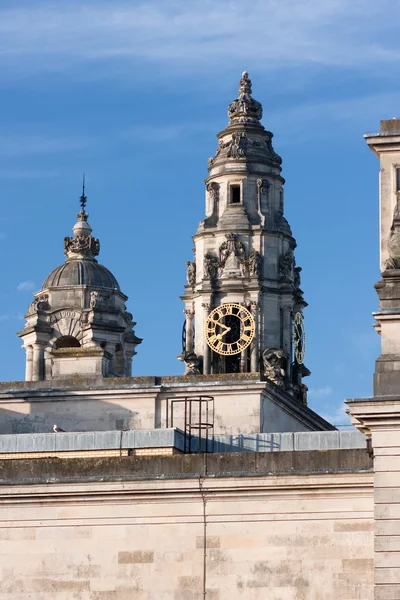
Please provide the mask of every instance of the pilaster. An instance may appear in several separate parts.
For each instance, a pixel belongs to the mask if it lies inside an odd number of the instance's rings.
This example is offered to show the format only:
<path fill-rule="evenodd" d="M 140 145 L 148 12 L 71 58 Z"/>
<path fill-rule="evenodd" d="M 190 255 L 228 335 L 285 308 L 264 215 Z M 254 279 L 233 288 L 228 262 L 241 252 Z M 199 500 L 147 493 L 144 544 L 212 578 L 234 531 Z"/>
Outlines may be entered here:
<path fill-rule="evenodd" d="M 346 401 L 353 424 L 369 438 L 371 451 L 374 457 L 374 504 L 375 568 L 374 600 L 398 600 L 400 596 L 400 396 L 392 396 L 358 399 L 352 399 Z"/>

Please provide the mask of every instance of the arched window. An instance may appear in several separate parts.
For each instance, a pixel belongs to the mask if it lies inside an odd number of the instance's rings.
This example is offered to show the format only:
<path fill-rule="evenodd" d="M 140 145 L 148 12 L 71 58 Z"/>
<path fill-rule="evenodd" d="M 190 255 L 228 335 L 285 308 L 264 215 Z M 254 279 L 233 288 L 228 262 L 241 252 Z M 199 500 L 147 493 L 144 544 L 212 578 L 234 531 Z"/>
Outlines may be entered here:
<path fill-rule="evenodd" d="M 80 342 L 74 337 L 72 336 L 67 335 L 59 338 L 57 340 L 54 345 L 55 350 L 56 349 L 67 348 L 77 348 L 81 346 Z"/>

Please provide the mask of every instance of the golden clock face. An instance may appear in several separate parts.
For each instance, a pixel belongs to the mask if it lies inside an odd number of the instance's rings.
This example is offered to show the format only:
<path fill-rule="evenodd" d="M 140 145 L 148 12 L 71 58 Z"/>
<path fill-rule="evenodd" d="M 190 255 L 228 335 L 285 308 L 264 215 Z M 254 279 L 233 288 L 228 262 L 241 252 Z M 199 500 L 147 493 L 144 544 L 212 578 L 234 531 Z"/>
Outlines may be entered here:
<path fill-rule="evenodd" d="M 298 364 L 302 364 L 304 360 L 306 344 L 306 339 L 303 315 L 299 312 L 297 312 L 294 317 L 294 350 L 295 358 Z"/>
<path fill-rule="evenodd" d="M 208 345 L 213 351 L 221 355 L 233 355 L 238 354 L 250 345 L 255 335 L 255 323 L 253 317 L 249 311 L 241 305 L 233 303 L 220 304 L 221 305 L 213 310 L 208 316 L 205 327 L 205 338 Z"/>

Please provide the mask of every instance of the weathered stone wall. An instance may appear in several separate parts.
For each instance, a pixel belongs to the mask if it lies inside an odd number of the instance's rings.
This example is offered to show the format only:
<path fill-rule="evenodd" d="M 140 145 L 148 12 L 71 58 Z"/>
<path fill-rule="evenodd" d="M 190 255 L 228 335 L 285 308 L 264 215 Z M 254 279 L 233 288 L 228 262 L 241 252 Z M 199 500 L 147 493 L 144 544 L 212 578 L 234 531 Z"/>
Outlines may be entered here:
<path fill-rule="evenodd" d="M 127 429 L 154 429 L 174 426 L 184 429 L 183 404 L 174 403 L 174 418 L 172 422 L 172 401 L 186 397 L 210 396 L 214 398 L 214 409 L 210 404 L 209 421 L 214 413 L 214 435 L 251 434 L 261 432 L 279 432 L 326 430 L 335 428 L 309 409 L 285 396 L 277 388 L 259 380 L 255 374 L 228 374 L 227 380 L 222 376 L 117 378 L 112 380 L 108 379 L 73 378 L 66 380 L 40 382 L 40 388 L 36 382 L 18 382 L 0 383 L 0 434 L 27 433 L 51 433 L 54 423 L 67 431 L 105 431 Z M 206 414 L 197 419 L 195 404 L 192 412 L 194 421 L 206 421 Z"/>
<path fill-rule="evenodd" d="M 373 490 L 371 461 L 365 450 L 334 450 L 323 452 L 238 453 L 233 455 L 186 455 L 152 458 L 50 459 L 0 461 L 0 562 L 1 566 L 0 599 L 27 600 L 201 600 L 267 599 L 272 600 L 373 600 Z"/>

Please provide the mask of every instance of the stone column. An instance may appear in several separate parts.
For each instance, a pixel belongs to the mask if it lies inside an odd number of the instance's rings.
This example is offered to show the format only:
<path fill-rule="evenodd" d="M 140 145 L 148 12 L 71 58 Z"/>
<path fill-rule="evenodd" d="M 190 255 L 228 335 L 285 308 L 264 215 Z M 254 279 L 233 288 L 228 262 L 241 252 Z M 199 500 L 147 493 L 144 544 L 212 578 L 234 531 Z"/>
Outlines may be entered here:
<path fill-rule="evenodd" d="M 400 423 L 400 396 L 347 400 L 353 424 L 369 437 L 374 458 L 374 513 L 375 525 L 374 532 L 375 550 L 374 571 L 375 575 L 374 584 L 374 600 L 396 600 L 400 598 Z"/>
<path fill-rule="evenodd" d="M 32 381 L 40 381 L 44 379 L 44 345 L 37 343 L 33 345 L 32 375 Z"/>
<path fill-rule="evenodd" d="M 203 374 L 210 374 L 210 349 L 205 339 L 205 335 L 203 334 L 204 343 L 203 348 Z M 203 303 L 202 306 L 204 310 L 204 315 L 203 322 L 205 327 L 206 321 L 210 312 L 210 307 L 211 307 L 210 303 Z"/>
<path fill-rule="evenodd" d="M 251 310 L 255 323 L 255 333 L 253 341 L 251 345 L 251 372 L 255 373 L 260 371 L 259 366 L 259 313 L 259 305 L 257 301 L 251 301 Z"/>
<path fill-rule="evenodd" d="M 291 359 L 292 349 L 292 311 L 291 307 L 283 307 L 283 349 L 288 356 L 290 357 L 289 360 Z"/>
<path fill-rule="evenodd" d="M 193 325 L 194 311 L 190 309 L 185 309 L 186 323 L 186 351 L 191 352 L 194 350 L 193 343 Z"/>
<path fill-rule="evenodd" d="M 33 350 L 32 346 L 26 346 L 25 351 L 26 349 L 26 363 L 25 380 L 28 381 L 32 381 L 33 361 Z"/>

